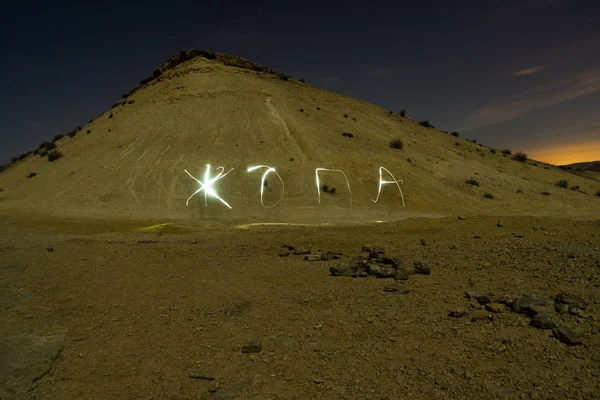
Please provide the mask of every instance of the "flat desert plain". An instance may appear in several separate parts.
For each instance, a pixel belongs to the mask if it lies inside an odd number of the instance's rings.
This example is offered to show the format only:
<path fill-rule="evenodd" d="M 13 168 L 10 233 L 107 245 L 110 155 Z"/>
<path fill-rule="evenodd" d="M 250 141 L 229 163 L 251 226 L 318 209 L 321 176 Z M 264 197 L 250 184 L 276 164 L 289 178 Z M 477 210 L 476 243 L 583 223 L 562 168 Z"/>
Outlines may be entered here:
<path fill-rule="evenodd" d="M 424 399 L 600 399 L 600 225 L 597 221 L 526 217 L 457 216 L 435 219 L 416 218 L 386 223 L 337 226 L 252 225 L 211 228 L 169 224 L 143 228 L 142 224 L 77 220 L 27 219 L 5 215 L 0 223 L 0 398 L 13 399 Z M 363 275 L 367 277 L 333 276 L 346 273 Z"/>

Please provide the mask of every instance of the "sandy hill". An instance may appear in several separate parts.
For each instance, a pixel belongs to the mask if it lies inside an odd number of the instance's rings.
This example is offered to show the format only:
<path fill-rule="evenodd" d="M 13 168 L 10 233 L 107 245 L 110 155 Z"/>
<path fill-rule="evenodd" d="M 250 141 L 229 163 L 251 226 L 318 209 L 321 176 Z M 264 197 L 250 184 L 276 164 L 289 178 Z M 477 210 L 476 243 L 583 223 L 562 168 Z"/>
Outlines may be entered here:
<path fill-rule="evenodd" d="M 572 170 L 594 171 L 596 172 L 600 171 L 600 161 L 593 161 L 589 162 L 583 162 L 571 164 L 564 166 Z"/>
<path fill-rule="evenodd" d="M 239 58 L 215 53 L 196 51 L 173 57 L 96 120 L 55 143 L 64 157 L 50 163 L 47 158 L 32 154 L 16 162 L 0 173 L 0 213 L 20 213 L 31 216 L 135 219 L 167 222 L 171 221 L 326 222 L 378 220 L 420 215 L 516 214 L 597 217 L 600 210 L 600 182 L 592 177 L 574 175 L 556 167 L 533 161 L 520 162 L 505 154 L 435 129 L 426 127 L 376 106 L 315 87 Z M 283 179 L 285 190 L 280 202 L 272 208 L 263 207 L 260 196 L 263 168 L 250 173 L 245 170 L 254 165 L 273 166 Z M 216 191 L 232 209 L 213 198 L 205 207 L 203 191 L 199 193 L 186 205 L 186 199 L 200 187 L 184 170 L 202 180 L 207 163 L 211 165 L 211 177 L 219 166 L 231 172 L 215 183 Z M 270 207 L 280 199 L 282 186 L 277 176 L 270 172 L 263 187 L 265 206 Z M 371 200 L 377 198 L 380 167 L 385 167 L 401 182 L 406 207 L 395 184 L 384 184 L 377 204 Z M 348 180 L 352 198 L 351 205 L 348 185 L 340 172 L 320 172 L 320 186 L 327 185 L 328 191 L 316 190 L 315 168 L 342 169 Z M 567 180 L 579 190 L 566 190 L 555 185 L 558 180 Z M 389 142 L 395 139 L 402 140 L 403 149 L 391 148 Z M 478 186 L 467 183 L 469 179 L 477 180 Z M 384 172 L 383 179 L 392 179 Z"/>

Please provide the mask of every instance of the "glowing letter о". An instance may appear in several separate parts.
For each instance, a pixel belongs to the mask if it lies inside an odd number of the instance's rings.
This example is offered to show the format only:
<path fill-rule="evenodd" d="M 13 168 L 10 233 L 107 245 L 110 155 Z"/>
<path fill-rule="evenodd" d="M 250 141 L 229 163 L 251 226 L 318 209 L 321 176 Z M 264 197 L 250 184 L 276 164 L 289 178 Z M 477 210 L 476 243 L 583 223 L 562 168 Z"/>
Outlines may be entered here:
<path fill-rule="evenodd" d="M 261 168 L 265 168 L 267 169 L 264 173 L 261 180 L 260 191 L 260 200 L 263 207 L 267 208 L 271 208 L 276 206 L 280 202 L 284 195 L 284 183 L 281 177 L 274 168 L 266 165 L 257 165 L 259 166 L 254 166 L 247 168 L 247 172 L 251 172 L 257 169 Z M 278 201 L 274 204 L 270 206 L 265 206 L 263 199 L 265 183 L 267 175 L 271 172 L 275 173 L 278 177 L 282 185 L 281 195 Z"/>

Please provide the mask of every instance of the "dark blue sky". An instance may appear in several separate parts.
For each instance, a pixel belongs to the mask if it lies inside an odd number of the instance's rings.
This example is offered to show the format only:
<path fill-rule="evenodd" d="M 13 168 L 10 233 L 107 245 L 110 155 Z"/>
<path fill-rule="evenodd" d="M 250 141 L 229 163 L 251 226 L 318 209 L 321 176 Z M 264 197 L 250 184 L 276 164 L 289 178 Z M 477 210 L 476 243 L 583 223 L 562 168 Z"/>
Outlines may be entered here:
<path fill-rule="evenodd" d="M 600 158 L 600 0 L 525 0 L 370 2 L 347 1 L 330 4 L 307 0 L 294 2 L 217 0 L 176 2 L 126 2 L 114 0 L 99 3 L 23 1 L 4 4 L 0 19 L 3 61 L 0 65 L 0 165 L 13 156 L 35 148 L 41 142 L 96 117 L 180 48 L 195 48 L 236 54 L 308 82 L 397 111 L 404 108 L 413 119 L 428 119 L 440 129 L 458 130 L 462 135 L 495 147 L 526 151 L 533 157 L 558 164 Z"/>

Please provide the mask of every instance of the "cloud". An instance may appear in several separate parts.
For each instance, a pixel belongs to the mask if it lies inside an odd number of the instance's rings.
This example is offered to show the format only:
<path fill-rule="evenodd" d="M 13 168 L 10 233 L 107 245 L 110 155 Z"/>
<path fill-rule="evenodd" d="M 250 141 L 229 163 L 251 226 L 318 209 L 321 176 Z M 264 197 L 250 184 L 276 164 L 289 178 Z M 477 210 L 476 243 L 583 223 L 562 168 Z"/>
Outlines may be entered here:
<path fill-rule="evenodd" d="M 521 76 L 534 74 L 539 72 L 553 65 L 554 64 L 545 64 L 543 65 L 537 66 L 513 72 L 513 76 Z"/>
<path fill-rule="evenodd" d="M 572 75 L 560 81 L 554 81 L 520 93 L 504 101 L 482 107 L 467 115 L 460 123 L 461 129 L 466 131 L 487 126 L 514 119 L 540 109 L 570 101 L 600 91 L 600 68 L 596 68 L 584 72 Z"/>
<path fill-rule="evenodd" d="M 370 70 L 368 73 L 371 77 L 382 79 L 388 79 L 392 78 L 396 75 L 395 71 L 389 68 L 385 67 L 378 67 Z"/>

